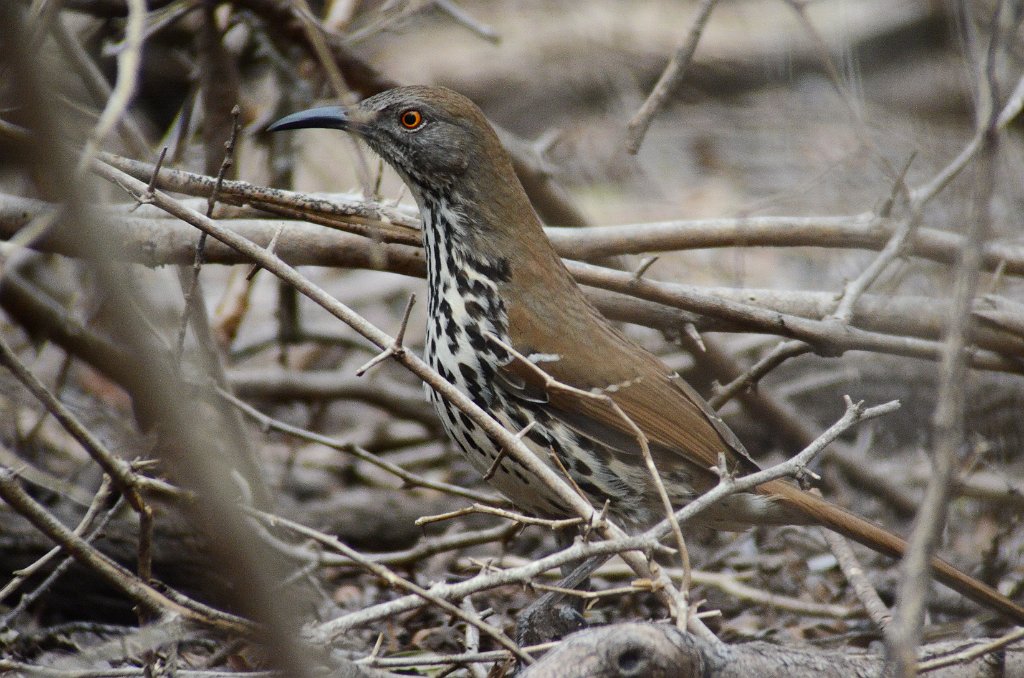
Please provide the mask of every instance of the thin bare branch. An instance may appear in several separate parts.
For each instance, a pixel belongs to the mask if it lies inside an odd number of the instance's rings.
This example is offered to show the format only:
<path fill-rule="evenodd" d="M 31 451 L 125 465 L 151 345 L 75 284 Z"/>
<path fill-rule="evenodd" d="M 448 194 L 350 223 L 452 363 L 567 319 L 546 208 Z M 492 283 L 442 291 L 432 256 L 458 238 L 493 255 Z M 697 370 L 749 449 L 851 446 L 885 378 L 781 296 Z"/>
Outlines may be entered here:
<path fill-rule="evenodd" d="M 692 58 L 698 43 L 717 0 L 702 0 L 689 32 L 672 57 L 652 91 L 641 107 L 627 125 L 626 149 L 632 154 L 636 154 L 654 117 L 677 87 L 683 76 Z"/>

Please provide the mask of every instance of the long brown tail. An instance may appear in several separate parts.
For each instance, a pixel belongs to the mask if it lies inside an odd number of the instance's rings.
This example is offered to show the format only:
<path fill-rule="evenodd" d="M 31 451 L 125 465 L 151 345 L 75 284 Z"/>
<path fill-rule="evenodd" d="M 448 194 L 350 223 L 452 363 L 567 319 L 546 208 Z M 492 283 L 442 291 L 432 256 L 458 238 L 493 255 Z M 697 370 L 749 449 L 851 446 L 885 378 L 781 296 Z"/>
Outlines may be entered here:
<path fill-rule="evenodd" d="M 898 559 L 904 555 L 907 545 L 903 539 L 815 495 L 805 492 L 785 481 L 773 481 L 757 488 L 762 493 L 774 497 L 789 508 L 808 518 L 810 523 L 821 525 L 887 556 Z M 962 572 L 944 560 L 936 557 L 931 560 L 932 575 L 936 580 L 977 603 L 994 609 L 1004 616 L 1018 624 L 1024 623 L 1024 606 L 1014 602 L 993 588 Z"/>

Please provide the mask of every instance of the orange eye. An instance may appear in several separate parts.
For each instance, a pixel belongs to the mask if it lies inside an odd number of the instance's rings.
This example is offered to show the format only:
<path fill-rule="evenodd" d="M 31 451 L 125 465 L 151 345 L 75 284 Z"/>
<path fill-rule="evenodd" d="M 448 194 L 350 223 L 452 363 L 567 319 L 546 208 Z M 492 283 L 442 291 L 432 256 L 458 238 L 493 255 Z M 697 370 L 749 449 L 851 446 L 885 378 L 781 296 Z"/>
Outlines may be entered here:
<path fill-rule="evenodd" d="M 422 114 L 416 110 L 407 110 L 401 114 L 400 121 L 404 128 L 411 130 L 418 128 L 423 122 Z"/>

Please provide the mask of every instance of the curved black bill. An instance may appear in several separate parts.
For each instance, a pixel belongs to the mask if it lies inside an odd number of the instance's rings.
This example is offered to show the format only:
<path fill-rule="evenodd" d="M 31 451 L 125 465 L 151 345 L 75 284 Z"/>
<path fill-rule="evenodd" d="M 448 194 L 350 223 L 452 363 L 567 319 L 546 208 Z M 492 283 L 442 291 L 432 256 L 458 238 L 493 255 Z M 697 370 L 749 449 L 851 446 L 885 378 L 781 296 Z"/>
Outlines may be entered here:
<path fill-rule="evenodd" d="M 287 130 L 317 128 L 326 128 L 344 130 L 350 130 L 352 126 L 348 113 L 344 108 L 337 106 L 326 106 L 293 113 L 278 120 L 267 127 L 265 131 L 272 132 Z"/>

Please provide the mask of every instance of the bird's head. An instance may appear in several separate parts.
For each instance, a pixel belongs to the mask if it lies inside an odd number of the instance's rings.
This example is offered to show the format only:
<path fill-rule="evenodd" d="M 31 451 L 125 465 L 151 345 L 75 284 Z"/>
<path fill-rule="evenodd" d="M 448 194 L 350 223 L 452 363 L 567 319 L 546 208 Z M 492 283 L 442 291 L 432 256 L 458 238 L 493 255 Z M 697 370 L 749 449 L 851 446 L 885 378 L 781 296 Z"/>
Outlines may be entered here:
<path fill-rule="evenodd" d="M 464 96 L 443 87 L 408 86 L 392 89 L 366 99 L 352 107 L 331 106 L 311 109 L 286 116 L 268 127 L 268 131 L 277 131 L 310 128 L 329 128 L 343 130 L 359 136 L 378 154 L 401 174 L 414 191 L 433 193 L 449 188 L 463 176 L 471 166 L 490 154 L 504 155 L 495 133 L 477 106 Z"/>

